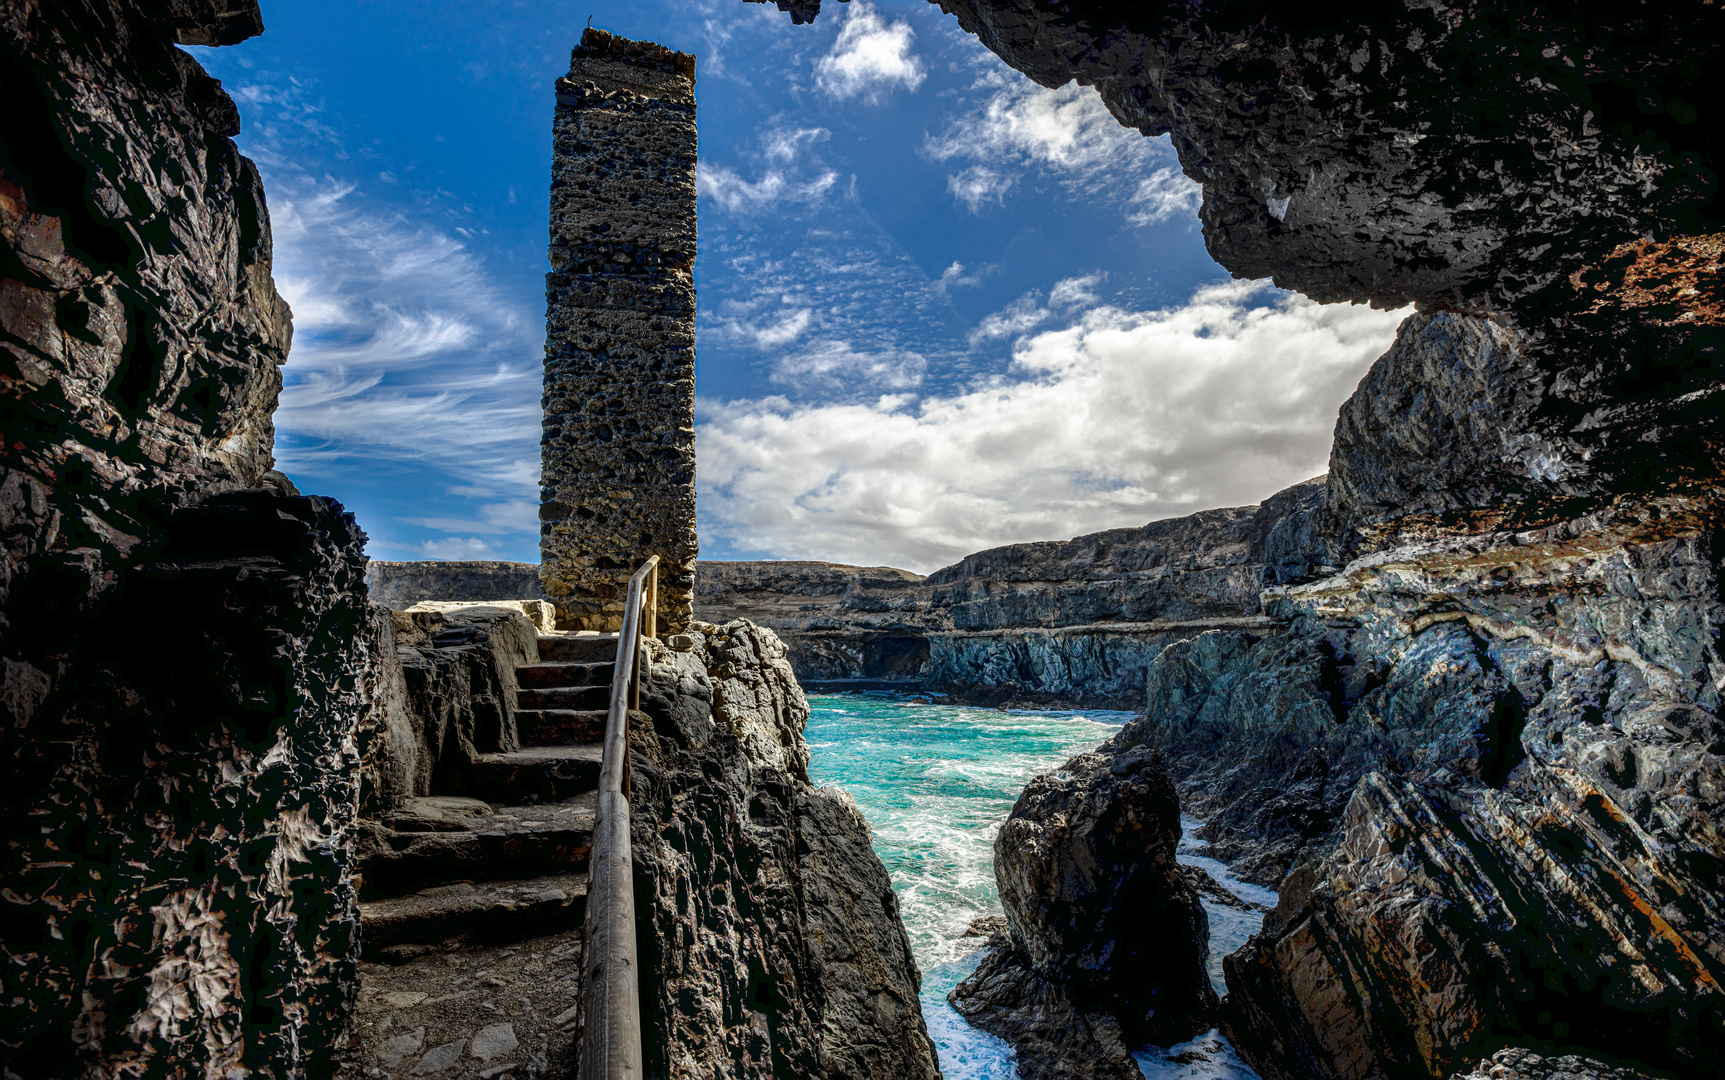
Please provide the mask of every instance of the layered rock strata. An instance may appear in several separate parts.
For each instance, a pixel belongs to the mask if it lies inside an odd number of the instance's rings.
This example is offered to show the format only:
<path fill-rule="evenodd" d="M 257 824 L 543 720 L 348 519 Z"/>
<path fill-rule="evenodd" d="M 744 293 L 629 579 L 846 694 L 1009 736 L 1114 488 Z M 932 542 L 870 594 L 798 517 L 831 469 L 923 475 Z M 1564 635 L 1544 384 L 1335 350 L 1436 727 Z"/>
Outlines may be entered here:
<path fill-rule="evenodd" d="M 557 80 L 554 119 L 541 482 L 541 574 L 543 594 L 557 605 L 561 624 L 573 629 L 615 630 L 621 618 L 627 580 L 649 555 L 660 555 L 659 612 L 660 624 L 675 631 L 689 621 L 696 554 L 694 418 L 696 199 L 695 57 L 649 43 L 631 42 L 589 27 L 572 56 L 569 73 Z"/>
<path fill-rule="evenodd" d="M 394 561 L 372 560 L 366 566 L 366 581 L 372 602 L 396 610 L 402 610 L 425 601 L 467 602 L 504 600 L 525 601 L 541 599 L 539 564 L 496 561 Z"/>
<path fill-rule="evenodd" d="M 1171 137 L 1186 172 L 1203 184 L 1205 243 L 1223 266 L 1320 299 L 1420 306 L 1341 412 L 1327 483 L 1316 511 L 1277 540 L 1310 557 L 1263 594 L 1264 614 L 1288 622 L 1284 635 L 1257 641 L 1218 631 L 1166 649 L 1150 666 L 1146 715 L 1100 753 L 1110 762 L 1158 749 L 1224 855 L 1281 889 L 1282 903 L 1250 945 L 1227 960 L 1228 1025 L 1242 1054 L 1266 1078 L 1711 1074 L 1721 1069 L 1725 854 L 1714 833 L 1719 787 L 1721 412 L 1721 114 L 1708 90 L 1725 61 L 1725 30 L 1715 4 L 1414 3 L 1296 10 L 1272 5 L 1175 3 L 1140 9 L 1047 0 L 952 0 L 941 5 L 1006 61 L 1045 85 L 1091 83 L 1123 124 Z M 1101 875 L 1130 874 L 1132 859 L 1117 859 Z M 802 21 L 819 6 L 784 3 Z"/>

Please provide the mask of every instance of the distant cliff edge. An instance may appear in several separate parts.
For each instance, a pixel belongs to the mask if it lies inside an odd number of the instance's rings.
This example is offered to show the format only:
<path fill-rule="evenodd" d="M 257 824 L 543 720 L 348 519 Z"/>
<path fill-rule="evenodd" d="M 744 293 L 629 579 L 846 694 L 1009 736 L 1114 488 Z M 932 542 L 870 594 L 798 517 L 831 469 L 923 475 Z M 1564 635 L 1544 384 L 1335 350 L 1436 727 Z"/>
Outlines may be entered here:
<path fill-rule="evenodd" d="M 888 686 L 923 688 L 973 703 L 1125 708 L 1143 705 L 1145 672 L 1151 660 L 1169 643 L 1217 628 L 1264 636 L 1280 626 L 1262 614 L 1260 590 L 1331 569 L 1313 518 L 1323 506 L 1323 477 L 1288 488 L 1257 506 L 1225 508 L 1057 541 L 1014 544 L 980 551 L 925 577 L 904 570 L 810 561 L 701 561 L 696 568 L 696 617 L 718 625 L 740 617 L 774 629 L 786 642 L 798 679 L 813 689 Z M 537 567 L 523 562 L 371 562 L 366 576 L 376 601 L 401 608 L 419 600 L 527 599 L 537 595 Z"/>

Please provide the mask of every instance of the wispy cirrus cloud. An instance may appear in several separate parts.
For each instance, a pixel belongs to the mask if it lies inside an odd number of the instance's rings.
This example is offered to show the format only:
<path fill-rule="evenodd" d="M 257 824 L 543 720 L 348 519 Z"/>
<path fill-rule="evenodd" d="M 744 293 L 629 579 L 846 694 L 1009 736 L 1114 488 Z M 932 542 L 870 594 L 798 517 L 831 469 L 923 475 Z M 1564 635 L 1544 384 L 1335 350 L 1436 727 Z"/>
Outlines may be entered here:
<path fill-rule="evenodd" d="M 295 312 L 296 337 L 277 414 L 278 454 L 288 471 L 326 469 L 334 462 L 384 459 L 434 465 L 451 477 L 524 491 L 536 483 L 539 429 L 540 327 L 493 283 L 459 237 L 370 204 L 355 185 L 301 176 L 280 180 L 272 187 L 272 216 L 278 251 L 277 284 Z"/>
<path fill-rule="evenodd" d="M 698 446 L 702 533 L 779 556 L 890 564 L 926 571 L 997 543 L 1068 536 L 1216 506 L 1249 503 L 1325 470 L 1337 407 L 1392 338 L 1401 315 L 1346 305 L 1322 306 L 1255 282 L 1206 287 L 1177 307 L 1146 311 L 1092 305 L 1094 280 L 1083 276 L 1054 284 L 1047 306 L 1028 296 L 1023 323 L 1010 372 L 956 393 L 799 405 L 783 397 L 703 403 Z"/>

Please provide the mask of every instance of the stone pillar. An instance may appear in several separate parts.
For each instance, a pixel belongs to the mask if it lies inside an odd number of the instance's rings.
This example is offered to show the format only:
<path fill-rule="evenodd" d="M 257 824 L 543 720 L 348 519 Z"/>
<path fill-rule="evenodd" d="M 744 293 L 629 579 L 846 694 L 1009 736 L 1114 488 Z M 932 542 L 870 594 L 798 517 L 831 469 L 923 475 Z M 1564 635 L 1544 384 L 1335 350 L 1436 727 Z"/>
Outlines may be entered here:
<path fill-rule="evenodd" d="M 570 73 L 556 82 L 543 410 L 541 502 L 541 584 L 564 629 L 617 630 L 628 578 L 649 555 L 660 555 L 659 622 L 661 633 L 684 628 L 691 619 L 696 555 L 694 416 L 696 201 L 695 57 L 654 44 L 629 41 L 589 27 L 572 56 Z"/>

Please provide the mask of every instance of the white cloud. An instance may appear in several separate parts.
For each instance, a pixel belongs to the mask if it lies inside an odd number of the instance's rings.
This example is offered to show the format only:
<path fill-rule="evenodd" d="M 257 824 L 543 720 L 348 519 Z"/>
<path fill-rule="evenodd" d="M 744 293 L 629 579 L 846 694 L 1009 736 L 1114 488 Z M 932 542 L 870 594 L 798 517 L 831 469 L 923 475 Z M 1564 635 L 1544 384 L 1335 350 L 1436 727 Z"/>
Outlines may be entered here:
<path fill-rule="evenodd" d="M 972 162 L 948 177 L 948 192 L 975 214 L 989 202 L 1002 202 L 1021 172 L 1038 168 L 1058 178 L 1072 193 L 1114 199 L 1126 206 L 1130 223 L 1144 226 L 1196 211 L 1200 189 L 1179 171 L 1167 137 L 1149 139 L 1117 122 L 1093 89 L 1073 83 L 1050 90 L 991 64 L 975 85 L 991 93 L 980 109 L 953 122 L 942 134 L 926 136 L 922 152 L 933 161 Z"/>
<path fill-rule="evenodd" d="M 845 23 L 830 52 L 815 64 L 816 84 L 830 96 L 842 99 L 860 96 L 871 103 L 879 102 L 887 92 L 898 86 L 914 92 L 927 76 L 922 61 L 910 52 L 915 35 L 908 22 L 898 21 L 888 24 L 872 6 L 860 0 L 853 0 Z"/>
<path fill-rule="evenodd" d="M 927 359 L 921 353 L 899 350 L 860 351 L 845 341 L 822 341 L 804 351 L 779 358 L 775 363 L 772 377 L 775 382 L 790 383 L 802 390 L 819 387 L 831 390 L 854 390 L 861 388 L 872 395 L 883 389 L 897 391 L 913 389 L 921 385 L 927 368 Z"/>
<path fill-rule="evenodd" d="M 418 545 L 422 558 L 434 560 L 469 560 L 495 558 L 497 553 L 493 546 L 481 538 L 475 537 L 455 537 L 423 541 Z"/>
<path fill-rule="evenodd" d="M 975 345 L 983 341 L 1008 338 L 1022 334 L 1036 327 L 1047 320 L 1051 313 L 1039 304 L 1037 294 L 1033 293 L 1019 297 L 1000 311 L 984 317 L 968 337 L 970 344 Z"/>
<path fill-rule="evenodd" d="M 1178 217 L 1196 215 L 1201 202 L 1203 188 L 1186 177 L 1176 168 L 1169 167 L 1160 169 L 1140 182 L 1130 201 L 1129 223 L 1140 226 L 1151 225 Z"/>
<path fill-rule="evenodd" d="M 541 340 L 538 321 L 500 291 L 460 239 L 393 213 L 375 211 L 355 186 L 291 175 L 270 183 L 277 284 L 295 312 L 295 343 L 285 371 L 286 384 L 277 414 L 278 453 L 285 471 L 319 473 L 366 461 L 397 460 L 435 467 L 453 478 L 524 493 L 537 485 Z"/>
<path fill-rule="evenodd" d="M 1050 304 L 1063 307 L 1089 306 L 1095 304 L 1099 298 L 1094 289 L 1107 276 L 1102 271 L 1061 280 L 1054 285 L 1050 291 Z"/>
<path fill-rule="evenodd" d="M 988 268 L 969 275 L 965 274 L 965 265 L 959 261 L 955 261 L 943 271 L 937 283 L 936 287 L 943 292 L 951 288 L 974 287 L 980 285 L 983 274 Z"/>
<path fill-rule="evenodd" d="M 774 168 L 766 170 L 757 181 L 749 181 L 730 168 L 703 161 L 697 167 L 697 193 L 711 199 L 724 209 L 733 213 L 747 213 L 770 206 L 781 207 L 786 204 L 815 202 L 837 182 L 837 172 L 827 171 L 813 179 L 801 183 L 788 179 L 781 170 Z"/>
<path fill-rule="evenodd" d="M 470 532 L 491 535 L 497 535 L 515 532 L 538 532 L 537 504 L 523 500 L 510 500 L 502 503 L 486 504 L 479 506 L 481 520 L 447 518 L 443 517 L 403 517 L 398 520 L 421 527 L 449 533 Z M 459 493 L 460 489 L 452 489 L 452 493 Z"/>
<path fill-rule="evenodd" d="M 831 134 L 826 128 L 794 128 L 782 127 L 768 130 L 762 134 L 763 156 L 768 160 L 787 164 L 797 159 L 805 149 L 817 142 L 828 140 Z"/>
<path fill-rule="evenodd" d="M 980 213 L 983 205 L 990 202 L 1004 203 L 1004 195 L 1011 189 L 1015 182 L 1014 178 L 997 169 L 986 166 L 978 165 L 969 167 L 947 177 L 947 187 L 950 194 L 974 213 Z"/>
<path fill-rule="evenodd" d="M 1201 290 L 1182 306 L 1143 313 L 1102 306 L 1017 343 L 1011 375 L 947 396 L 799 406 L 781 398 L 703 404 L 698 443 L 703 532 L 781 557 L 885 563 L 926 571 L 984 547 L 1015 541 L 1059 538 L 1217 506 L 1250 503 L 1324 470 L 1337 408 L 1375 358 L 1390 344 L 1401 315 L 1351 305 L 1321 306 L 1258 283 L 1231 283 Z"/>

